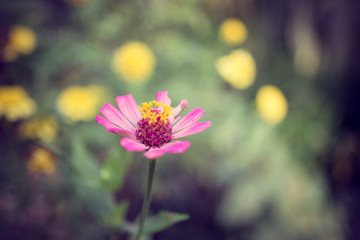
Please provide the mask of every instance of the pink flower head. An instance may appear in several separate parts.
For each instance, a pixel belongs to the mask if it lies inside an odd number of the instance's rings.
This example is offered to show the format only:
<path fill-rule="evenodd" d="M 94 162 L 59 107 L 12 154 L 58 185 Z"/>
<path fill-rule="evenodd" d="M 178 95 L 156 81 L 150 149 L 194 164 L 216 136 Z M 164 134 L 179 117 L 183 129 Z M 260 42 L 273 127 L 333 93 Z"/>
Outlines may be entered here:
<path fill-rule="evenodd" d="M 120 141 L 120 145 L 128 151 L 142 151 L 147 150 L 144 155 L 149 159 L 155 159 L 160 157 L 165 153 L 184 153 L 190 145 L 190 142 L 184 141 L 177 141 L 176 139 L 203 131 L 211 125 L 210 121 L 199 123 L 198 121 L 205 112 L 200 108 L 196 108 L 183 117 L 179 116 L 180 111 L 188 107 L 188 100 L 182 100 L 178 106 L 173 108 L 171 106 L 171 101 L 166 91 L 156 93 L 156 100 L 148 103 L 143 103 L 142 106 L 138 106 L 132 95 L 118 96 L 116 100 L 119 110 L 108 103 L 100 110 L 104 117 L 100 115 L 96 116 L 96 121 L 101 124 L 109 131 L 123 137 Z"/>

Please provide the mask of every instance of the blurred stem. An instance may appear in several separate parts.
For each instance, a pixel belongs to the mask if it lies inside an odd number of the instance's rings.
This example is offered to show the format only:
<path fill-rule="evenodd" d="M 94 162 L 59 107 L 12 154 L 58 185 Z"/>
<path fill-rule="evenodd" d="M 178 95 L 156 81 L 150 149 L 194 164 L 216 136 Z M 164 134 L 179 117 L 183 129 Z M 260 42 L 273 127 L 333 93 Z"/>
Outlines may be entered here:
<path fill-rule="evenodd" d="M 155 172 L 156 162 L 157 159 L 150 159 L 149 161 L 148 176 L 147 183 L 147 187 L 146 192 L 144 198 L 142 210 L 140 219 L 138 232 L 136 236 L 135 240 L 139 240 L 143 231 L 143 228 L 146 217 L 149 209 L 151 198 L 151 193 L 154 175 Z"/>

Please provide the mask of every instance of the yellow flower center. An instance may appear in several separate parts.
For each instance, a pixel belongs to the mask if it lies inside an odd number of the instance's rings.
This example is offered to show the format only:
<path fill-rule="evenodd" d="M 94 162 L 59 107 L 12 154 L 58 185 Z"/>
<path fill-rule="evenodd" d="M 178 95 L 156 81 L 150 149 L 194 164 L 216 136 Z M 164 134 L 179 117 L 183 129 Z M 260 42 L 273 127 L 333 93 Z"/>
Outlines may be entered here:
<path fill-rule="evenodd" d="M 166 123 L 169 121 L 168 119 L 171 114 L 174 114 L 171 112 L 172 108 L 166 104 L 166 105 L 161 102 L 158 102 L 154 100 L 155 101 L 147 102 L 143 103 L 142 106 L 139 106 L 139 110 L 142 114 L 141 118 L 149 120 L 149 124 L 161 122 Z"/>
<path fill-rule="evenodd" d="M 140 120 L 138 121 L 136 131 L 136 138 L 145 145 L 149 147 L 160 147 L 164 144 L 170 142 L 172 139 L 172 129 L 170 125 L 169 117 L 172 112 L 172 108 L 169 106 L 162 103 L 162 102 L 153 101 L 148 103 L 146 102 L 139 106 L 139 110 L 142 115 Z"/>

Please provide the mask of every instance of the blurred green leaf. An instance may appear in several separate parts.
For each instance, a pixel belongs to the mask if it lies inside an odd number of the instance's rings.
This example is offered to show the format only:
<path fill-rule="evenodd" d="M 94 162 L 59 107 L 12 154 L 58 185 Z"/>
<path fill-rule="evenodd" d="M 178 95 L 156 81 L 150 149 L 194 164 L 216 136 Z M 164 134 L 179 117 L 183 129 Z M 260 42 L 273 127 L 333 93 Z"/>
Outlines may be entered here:
<path fill-rule="evenodd" d="M 71 164 L 75 172 L 78 176 L 86 185 L 94 187 L 100 187 L 100 181 L 99 166 L 91 155 L 86 148 L 85 144 L 81 138 L 75 135 L 72 141 L 72 155 Z"/>
<path fill-rule="evenodd" d="M 147 219 L 145 221 L 143 232 L 145 234 L 151 234 L 162 231 L 163 230 L 170 227 L 175 224 L 186 220 L 189 219 L 189 215 L 185 214 L 172 212 L 168 211 L 160 211 L 158 214 Z M 118 228 L 119 230 L 128 232 L 132 234 L 136 234 L 138 230 L 138 224 L 136 223 L 125 223 L 121 224 Z"/>
<path fill-rule="evenodd" d="M 73 167 L 75 184 L 77 194 L 81 202 L 88 208 L 91 213 L 100 218 L 106 218 L 111 214 L 111 210 L 114 204 L 110 193 L 107 192 L 100 188 L 100 184 L 99 167 L 98 165 L 87 149 L 82 138 L 76 135 L 72 138 L 72 153 L 71 166 Z"/>
<path fill-rule="evenodd" d="M 129 202 L 125 200 L 117 204 L 112 207 L 110 216 L 103 220 L 111 226 L 118 226 L 122 224 L 125 220 L 127 211 L 129 206 Z"/>
<path fill-rule="evenodd" d="M 266 202 L 267 196 L 266 192 L 260 190 L 254 185 L 250 183 L 244 184 L 239 183 L 233 185 L 227 193 L 220 207 L 219 212 L 219 216 L 221 221 L 229 225 L 235 225 L 241 223 L 245 223 L 253 221 L 256 217 L 260 214 L 264 207 L 264 203 Z"/>
<path fill-rule="evenodd" d="M 81 201 L 89 211 L 100 219 L 105 219 L 109 217 L 107 216 L 111 216 L 113 207 L 114 204 L 112 199 L 111 194 L 101 189 L 95 187 L 89 186 L 83 182 L 81 178 L 75 178 L 75 183 L 76 189 L 78 196 Z"/>
<path fill-rule="evenodd" d="M 131 158 L 129 153 L 119 146 L 117 146 L 110 155 L 103 165 L 100 171 L 101 185 L 104 189 L 111 191 L 115 191 L 121 187 L 127 172 Z"/>
<path fill-rule="evenodd" d="M 189 219 L 189 215 L 185 214 L 172 212 L 168 211 L 161 211 L 158 214 L 147 219 L 144 226 L 144 233 L 153 233 L 158 232 L 170 227 L 175 224 L 186 220 Z"/>

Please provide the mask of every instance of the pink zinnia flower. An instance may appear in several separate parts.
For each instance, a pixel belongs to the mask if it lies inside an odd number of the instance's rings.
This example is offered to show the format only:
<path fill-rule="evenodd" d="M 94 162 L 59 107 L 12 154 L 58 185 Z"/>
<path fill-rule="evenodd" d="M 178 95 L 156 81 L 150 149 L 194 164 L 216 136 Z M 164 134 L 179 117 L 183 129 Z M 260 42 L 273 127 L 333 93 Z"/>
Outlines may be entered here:
<path fill-rule="evenodd" d="M 186 136 L 201 132 L 212 125 L 210 121 L 199 123 L 198 121 L 205 112 L 200 107 L 196 108 L 183 117 L 179 116 L 180 111 L 188 107 L 188 100 L 182 100 L 178 106 L 174 108 L 171 107 L 171 101 L 166 91 L 156 93 L 156 100 L 148 103 L 143 103 L 142 106 L 138 106 L 132 95 L 118 96 L 116 100 L 119 110 L 108 103 L 100 110 L 104 116 L 97 115 L 96 121 L 104 126 L 108 131 L 124 137 L 120 141 L 120 145 L 128 151 L 142 151 L 146 150 L 145 156 L 149 159 L 155 159 L 160 157 L 165 153 L 184 153 L 191 144 L 187 141 L 179 141 L 176 139 Z"/>

